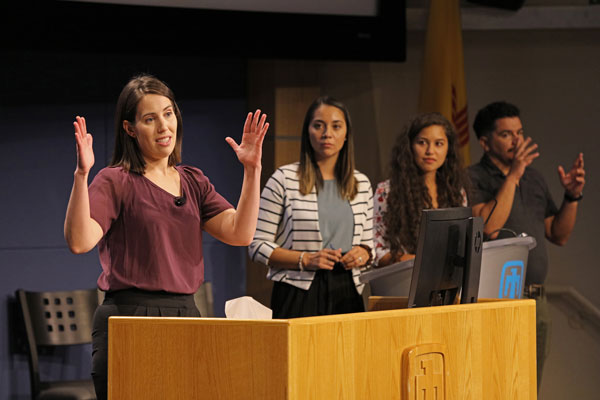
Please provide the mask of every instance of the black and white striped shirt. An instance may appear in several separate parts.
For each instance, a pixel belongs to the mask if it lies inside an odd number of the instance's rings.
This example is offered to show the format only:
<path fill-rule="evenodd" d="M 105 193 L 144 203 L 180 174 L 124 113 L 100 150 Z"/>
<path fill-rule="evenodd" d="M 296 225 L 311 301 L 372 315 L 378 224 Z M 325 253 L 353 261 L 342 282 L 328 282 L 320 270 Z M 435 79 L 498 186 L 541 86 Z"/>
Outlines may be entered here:
<path fill-rule="evenodd" d="M 297 174 L 300 163 L 296 162 L 277 169 L 267 182 L 262 192 L 256 233 L 249 247 L 249 255 L 254 261 L 269 265 L 269 259 L 274 249 L 278 247 L 299 251 L 316 252 L 322 250 L 322 238 L 319 228 L 317 194 L 315 186 L 309 195 L 302 195 L 299 190 L 299 180 Z M 373 250 L 373 194 L 369 178 L 355 170 L 354 175 L 358 184 L 358 193 L 350 203 L 354 220 L 352 246 L 365 245 Z M 268 279 L 285 282 L 308 291 L 316 271 L 304 271 L 270 268 L 267 274 Z M 358 292 L 361 293 L 364 285 L 359 279 L 360 269 L 353 269 L 353 276 Z"/>

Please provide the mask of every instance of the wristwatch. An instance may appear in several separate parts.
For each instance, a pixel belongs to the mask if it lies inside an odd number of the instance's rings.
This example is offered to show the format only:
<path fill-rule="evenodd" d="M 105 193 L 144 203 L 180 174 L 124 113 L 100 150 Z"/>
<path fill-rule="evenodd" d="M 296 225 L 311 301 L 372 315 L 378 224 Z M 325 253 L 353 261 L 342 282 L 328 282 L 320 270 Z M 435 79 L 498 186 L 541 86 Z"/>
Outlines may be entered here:
<path fill-rule="evenodd" d="M 564 199 L 568 202 L 576 202 L 580 201 L 583 197 L 583 193 L 580 193 L 580 195 L 576 197 L 571 196 L 568 192 L 565 192 L 564 197 Z"/>

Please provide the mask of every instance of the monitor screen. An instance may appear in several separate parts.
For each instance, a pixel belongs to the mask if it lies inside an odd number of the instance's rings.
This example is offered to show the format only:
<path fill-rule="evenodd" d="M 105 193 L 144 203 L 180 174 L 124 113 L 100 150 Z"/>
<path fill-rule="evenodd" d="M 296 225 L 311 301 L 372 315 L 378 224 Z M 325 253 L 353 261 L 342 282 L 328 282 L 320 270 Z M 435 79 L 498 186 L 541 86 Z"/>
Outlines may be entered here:
<path fill-rule="evenodd" d="M 477 301 L 481 260 L 483 223 L 481 217 L 473 217 L 471 207 L 457 207 L 442 209 L 428 209 L 422 211 L 418 242 L 408 300 L 408 307 L 422 307 L 455 304 L 460 293 L 460 303 L 472 303 Z"/>

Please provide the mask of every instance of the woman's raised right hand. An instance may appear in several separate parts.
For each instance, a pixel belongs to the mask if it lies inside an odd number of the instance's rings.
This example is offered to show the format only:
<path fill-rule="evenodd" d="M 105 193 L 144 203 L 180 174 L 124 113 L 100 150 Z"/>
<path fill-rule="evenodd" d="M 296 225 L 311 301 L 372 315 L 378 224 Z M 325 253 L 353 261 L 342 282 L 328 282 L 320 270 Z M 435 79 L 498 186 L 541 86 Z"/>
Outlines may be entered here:
<path fill-rule="evenodd" d="M 85 117 L 76 116 L 76 120 L 73 124 L 75 129 L 75 136 L 77 152 L 77 166 L 76 173 L 84 174 L 88 174 L 94 164 L 95 160 L 93 149 L 93 140 L 92 135 L 87 132 Z"/>

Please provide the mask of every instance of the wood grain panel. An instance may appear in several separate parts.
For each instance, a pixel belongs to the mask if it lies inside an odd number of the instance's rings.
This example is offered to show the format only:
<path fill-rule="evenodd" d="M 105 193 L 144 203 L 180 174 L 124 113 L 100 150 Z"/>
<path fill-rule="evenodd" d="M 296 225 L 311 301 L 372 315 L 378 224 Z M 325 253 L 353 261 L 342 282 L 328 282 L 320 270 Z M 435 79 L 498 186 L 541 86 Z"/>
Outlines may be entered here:
<path fill-rule="evenodd" d="M 290 347 L 310 350 L 292 353 L 290 380 L 292 399 L 338 398 L 343 399 L 386 399 L 401 398 L 401 358 L 403 350 L 416 344 L 441 343 L 447 345 L 450 376 L 448 380 L 448 399 L 534 399 L 536 395 L 535 376 L 535 303 L 526 300 L 527 304 L 516 308 L 514 302 L 504 302 L 364 313 L 347 316 L 317 317 L 319 324 L 312 318 L 290 321 L 292 333 Z M 319 371 L 308 378 L 302 374 L 307 371 Z"/>
<path fill-rule="evenodd" d="M 109 361 L 109 392 L 112 399 L 287 399 L 287 345 L 288 325 L 285 321 L 256 324 L 215 319 L 167 318 L 110 318 Z"/>
<path fill-rule="evenodd" d="M 311 103 L 319 96 L 320 91 L 319 87 L 277 87 L 275 90 L 275 131 L 277 137 L 300 137 L 303 123 L 306 112 Z"/>
<path fill-rule="evenodd" d="M 275 90 L 275 118 L 274 122 L 275 134 L 275 166 L 276 168 L 286 164 L 298 161 L 300 152 L 302 127 L 306 112 L 311 103 L 319 96 L 320 90 L 318 87 L 277 87 Z"/>
<path fill-rule="evenodd" d="M 444 356 L 447 372 L 446 389 L 449 400 L 512 399 L 536 399 L 535 302 L 531 300 L 515 300 L 465 305 L 369 312 L 353 314 L 267 321 L 243 321 L 216 319 L 137 318 L 111 318 L 109 322 L 110 331 L 109 388 L 113 399 L 293 399 L 338 399 L 361 400 L 400 399 L 403 388 L 402 354 L 408 349 L 421 345 L 438 344 L 448 352 Z"/>
<path fill-rule="evenodd" d="M 297 140 L 286 140 L 276 139 L 275 148 L 275 162 L 276 167 L 278 167 L 295 162 L 299 161 L 300 148 L 301 144 L 300 137 L 295 138 Z"/>

